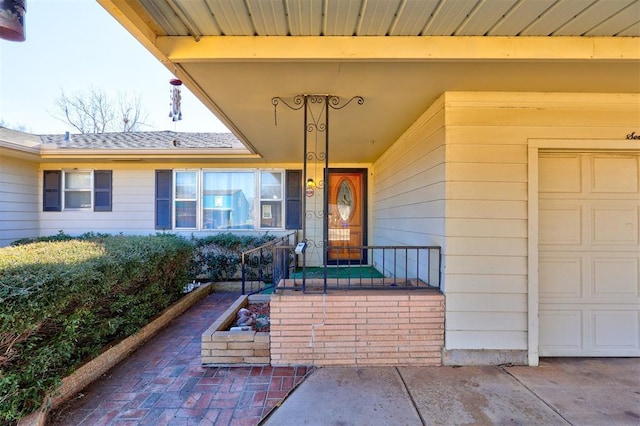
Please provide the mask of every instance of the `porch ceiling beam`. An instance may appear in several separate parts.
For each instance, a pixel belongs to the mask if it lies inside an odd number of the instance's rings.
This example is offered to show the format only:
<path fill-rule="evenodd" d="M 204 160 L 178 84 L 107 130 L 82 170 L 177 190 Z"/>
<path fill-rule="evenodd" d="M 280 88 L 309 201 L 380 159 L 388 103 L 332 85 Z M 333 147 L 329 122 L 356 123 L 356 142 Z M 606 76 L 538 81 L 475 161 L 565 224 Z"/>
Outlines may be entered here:
<path fill-rule="evenodd" d="M 557 60 L 561 61 L 582 60 L 605 61 L 609 60 L 636 61 L 640 59 L 640 38 L 626 37 L 476 37 L 406 37 L 402 36 L 386 37 L 259 37 L 237 36 L 204 36 L 197 42 L 191 37 L 157 37 L 155 47 L 173 63 L 204 62 L 260 61 L 389 61 L 488 60 Z"/>

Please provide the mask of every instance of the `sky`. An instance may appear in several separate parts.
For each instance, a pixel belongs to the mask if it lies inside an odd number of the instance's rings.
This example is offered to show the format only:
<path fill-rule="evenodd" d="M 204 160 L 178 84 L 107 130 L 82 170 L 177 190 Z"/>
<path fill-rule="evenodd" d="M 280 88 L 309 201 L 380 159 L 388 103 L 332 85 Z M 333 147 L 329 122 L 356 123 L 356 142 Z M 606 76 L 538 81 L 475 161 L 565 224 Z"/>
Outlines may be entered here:
<path fill-rule="evenodd" d="M 25 19 L 26 39 L 23 43 L 0 40 L 0 125 L 36 134 L 63 134 L 67 131 L 77 133 L 69 124 L 54 118 L 56 101 L 63 91 L 68 95 L 88 92 L 93 88 L 101 90 L 115 100 L 122 92 L 139 98 L 146 116 L 144 131 L 213 132 L 228 132 L 227 128 L 194 96 L 182 85 L 182 121 L 173 122 L 169 117 L 170 105 L 170 79 L 175 76 L 154 57 L 105 10 L 94 0 L 27 0 Z"/>

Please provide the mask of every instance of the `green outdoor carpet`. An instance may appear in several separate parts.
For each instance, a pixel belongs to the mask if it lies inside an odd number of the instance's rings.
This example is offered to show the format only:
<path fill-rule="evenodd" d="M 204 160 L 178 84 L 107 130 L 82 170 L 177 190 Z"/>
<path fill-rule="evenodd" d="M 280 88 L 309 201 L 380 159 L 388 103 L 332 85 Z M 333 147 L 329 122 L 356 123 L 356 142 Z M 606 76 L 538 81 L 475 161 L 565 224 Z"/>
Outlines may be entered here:
<path fill-rule="evenodd" d="M 327 278 L 384 278 L 384 276 L 376 269 L 370 266 L 353 266 L 351 267 L 327 267 Z M 306 267 L 306 279 L 315 279 L 317 278 L 322 279 L 324 276 L 324 267 Z M 302 278 L 303 271 L 300 267 L 297 271 L 291 274 L 290 278 Z"/>

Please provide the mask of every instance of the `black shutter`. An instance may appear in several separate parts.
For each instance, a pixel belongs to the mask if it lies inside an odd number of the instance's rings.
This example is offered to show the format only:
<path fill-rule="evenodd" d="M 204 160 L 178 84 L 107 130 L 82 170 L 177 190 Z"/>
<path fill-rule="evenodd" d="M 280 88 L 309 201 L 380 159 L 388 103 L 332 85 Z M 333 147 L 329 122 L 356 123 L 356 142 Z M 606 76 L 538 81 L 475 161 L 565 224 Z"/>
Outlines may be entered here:
<path fill-rule="evenodd" d="M 155 197 L 156 201 L 155 210 L 155 229 L 172 229 L 172 217 L 171 213 L 172 207 L 172 170 L 156 170 L 156 192 Z"/>
<path fill-rule="evenodd" d="M 112 171 L 108 170 L 96 170 L 94 173 L 94 211 L 112 211 Z"/>
<path fill-rule="evenodd" d="M 43 211 L 61 211 L 61 171 L 46 171 L 45 169 L 43 177 Z"/>
<path fill-rule="evenodd" d="M 286 170 L 286 177 L 285 200 L 286 220 L 285 229 L 302 229 L 302 200 L 303 195 L 302 186 L 302 170 Z"/>

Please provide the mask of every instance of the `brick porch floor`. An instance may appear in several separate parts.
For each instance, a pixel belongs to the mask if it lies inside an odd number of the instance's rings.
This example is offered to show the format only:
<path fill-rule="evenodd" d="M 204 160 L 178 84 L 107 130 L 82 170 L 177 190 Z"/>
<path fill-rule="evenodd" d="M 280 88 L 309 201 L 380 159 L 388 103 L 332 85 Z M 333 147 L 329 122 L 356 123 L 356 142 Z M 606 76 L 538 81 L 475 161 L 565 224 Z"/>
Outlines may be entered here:
<path fill-rule="evenodd" d="M 210 295 L 195 305 L 128 358 L 91 385 L 69 402 L 49 416 L 49 425 L 201 425 L 255 425 L 298 384 L 304 379 L 310 369 L 305 367 L 255 367 L 203 368 L 200 363 L 201 333 L 238 298 L 239 293 L 223 292 Z"/>

